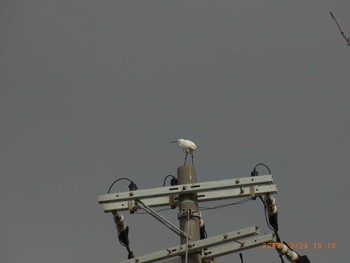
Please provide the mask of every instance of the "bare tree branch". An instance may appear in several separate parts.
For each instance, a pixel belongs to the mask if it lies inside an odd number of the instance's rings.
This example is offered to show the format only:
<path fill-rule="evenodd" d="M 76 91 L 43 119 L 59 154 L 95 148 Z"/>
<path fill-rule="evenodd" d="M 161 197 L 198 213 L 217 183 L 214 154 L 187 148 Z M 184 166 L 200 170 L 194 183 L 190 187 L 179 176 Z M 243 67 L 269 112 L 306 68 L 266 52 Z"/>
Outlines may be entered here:
<path fill-rule="evenodd" d="M 331 17 L 335 22 L 338 27 L 340 32 L 342 36 L 345 40 L 347 42 L 347 46 L 350 46 L 350 38 L 347 38 L 342 30 L 340 25 L 337 21 L 335 17 L 331 11 L 330 13 Z"/>

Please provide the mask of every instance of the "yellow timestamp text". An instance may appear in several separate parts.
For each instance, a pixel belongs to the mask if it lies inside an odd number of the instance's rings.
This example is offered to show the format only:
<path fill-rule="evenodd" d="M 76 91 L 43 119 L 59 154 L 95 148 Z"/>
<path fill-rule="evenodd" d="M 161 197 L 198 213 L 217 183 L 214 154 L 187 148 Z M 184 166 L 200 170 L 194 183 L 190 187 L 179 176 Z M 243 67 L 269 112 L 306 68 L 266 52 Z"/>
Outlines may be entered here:
<path fill-rule="evenodd" d="M 311 249 L 318 250 L 325 249 L 332 250 L 336 249 L 336 243 L 334 242 L 291 242 L 288 244 L 290 248 L 294 250 L 295 249 L 304 250 Z M 267 243 L 263 243 L 263 249 L 271 249 L 275 248 L 277 249 L 281 248 L 281 243 L 275 242 L 269 242 Z"/>

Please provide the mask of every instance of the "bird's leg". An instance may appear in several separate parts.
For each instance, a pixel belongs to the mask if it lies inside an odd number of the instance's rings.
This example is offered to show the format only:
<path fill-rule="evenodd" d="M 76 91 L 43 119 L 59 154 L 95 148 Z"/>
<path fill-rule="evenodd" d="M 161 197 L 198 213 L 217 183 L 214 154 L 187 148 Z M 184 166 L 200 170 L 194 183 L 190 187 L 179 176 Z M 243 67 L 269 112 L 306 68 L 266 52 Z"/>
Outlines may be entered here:
<path fill-rule="evenodd" d="M 194 166 L 193 154 L 191 154 L 192 160 L 192 166 Z"/>
<path fill-rule="evenodd" d="M 187 157 L 188 153 L 186 152 L 184 165 L 186 165 Z"/>

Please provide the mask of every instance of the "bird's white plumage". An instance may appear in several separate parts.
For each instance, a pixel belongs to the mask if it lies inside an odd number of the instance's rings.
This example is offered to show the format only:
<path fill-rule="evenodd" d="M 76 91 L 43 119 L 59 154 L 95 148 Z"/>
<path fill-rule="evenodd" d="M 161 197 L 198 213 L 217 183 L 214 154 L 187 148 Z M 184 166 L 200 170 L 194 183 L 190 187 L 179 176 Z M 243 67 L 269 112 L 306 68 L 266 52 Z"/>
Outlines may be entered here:
<path fill-rule="evenodd" d="M 195 151 L 197 147 L 196 147 L 195 143 L 189 140 L 182 139 L 178 139 L 177 142 L 182 150 L 186 152 L 191 154 Z"/>
<path fill-rule="evenodd" d="M 177 143 L 180 147 L 186 154 L 185 159 L 185 163 L 186 165 L 187 155 L 187 154 L 191 154 L 192 156 L 192 165 L 193 163 L 193 154 L 197 147 L 195 143 L 189 140 L 183 139 L 179 139 L 175 141 L 170 142 L 173 143 Z"/>

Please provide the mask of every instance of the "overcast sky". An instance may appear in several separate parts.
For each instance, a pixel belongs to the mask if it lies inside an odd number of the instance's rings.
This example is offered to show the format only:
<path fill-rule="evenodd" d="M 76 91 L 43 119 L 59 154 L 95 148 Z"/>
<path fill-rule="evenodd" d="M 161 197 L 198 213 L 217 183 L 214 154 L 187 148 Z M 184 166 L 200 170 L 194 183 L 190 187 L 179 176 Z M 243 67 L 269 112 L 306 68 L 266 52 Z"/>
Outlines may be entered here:
<path fill-rule="evenodd" d="M 264 162 L 271 168 L 278 191 L 276 197 L 279 213 L 280 237 L 288 243 L 309 243 L 309 249 L 297 251 L 316 263 L 345 262 L 348 257 L 349 189 L 350 185 L 349 58 L 350 50 L 329 13 L 333 12 L 348 38 L 350 34 L 350 1 L 343 0 L 277 1 L 273 0 L 191 1 L 100 1 L 34 0 L 30 1 L 2 0 L 0 4 L 0 191 L 0 261 L 6 263 L 28 262 L 73 263 L 118 262 L 127 259 L 127 251 L 119 244 L 111 214 L 105 214 L 97 201 L 97 196 L 105 193 L 116 178 L 127 177 L 135 181 L 140 189 L 162 186 L 164 177 L 169 174 L 176 175 L 176 169 L 183 163 L 184 153 L 169 141 L 179 138 L 192 139 L 197 145 L 195 160 L 198 180 L 202 182 L 249 176 L 256 163 Z M 268 232 L 260 199 L 221 209 L 202 211 L 209 236 L 256 225 L 260 227 L 261 233 Z M 130 229 L 131 250 L 138 256 L 179 244 L 179 237 L 149 216 L 123 212 Z M 281 262 L 275 251 L 256 248 L 243 253 L 245 263 L 260 262 Z M 221 263 L 241 262 L 237 253 L 219 259 Z M 160 213 L 178 225 L 176 209 Z M 120 182 L 111 191 L 128 191 L 127 182 Z M 321 242 L 327 248 L 313 249 L 313 244 Z M 218 203 L 206 203 L 207 207 L 234 201 L 223 200 Z M 327 249 L 328 242 L 335 243 L 337 249 Z M 259 174 L 267 174 L 266 170 L 260 167 Z"/>

